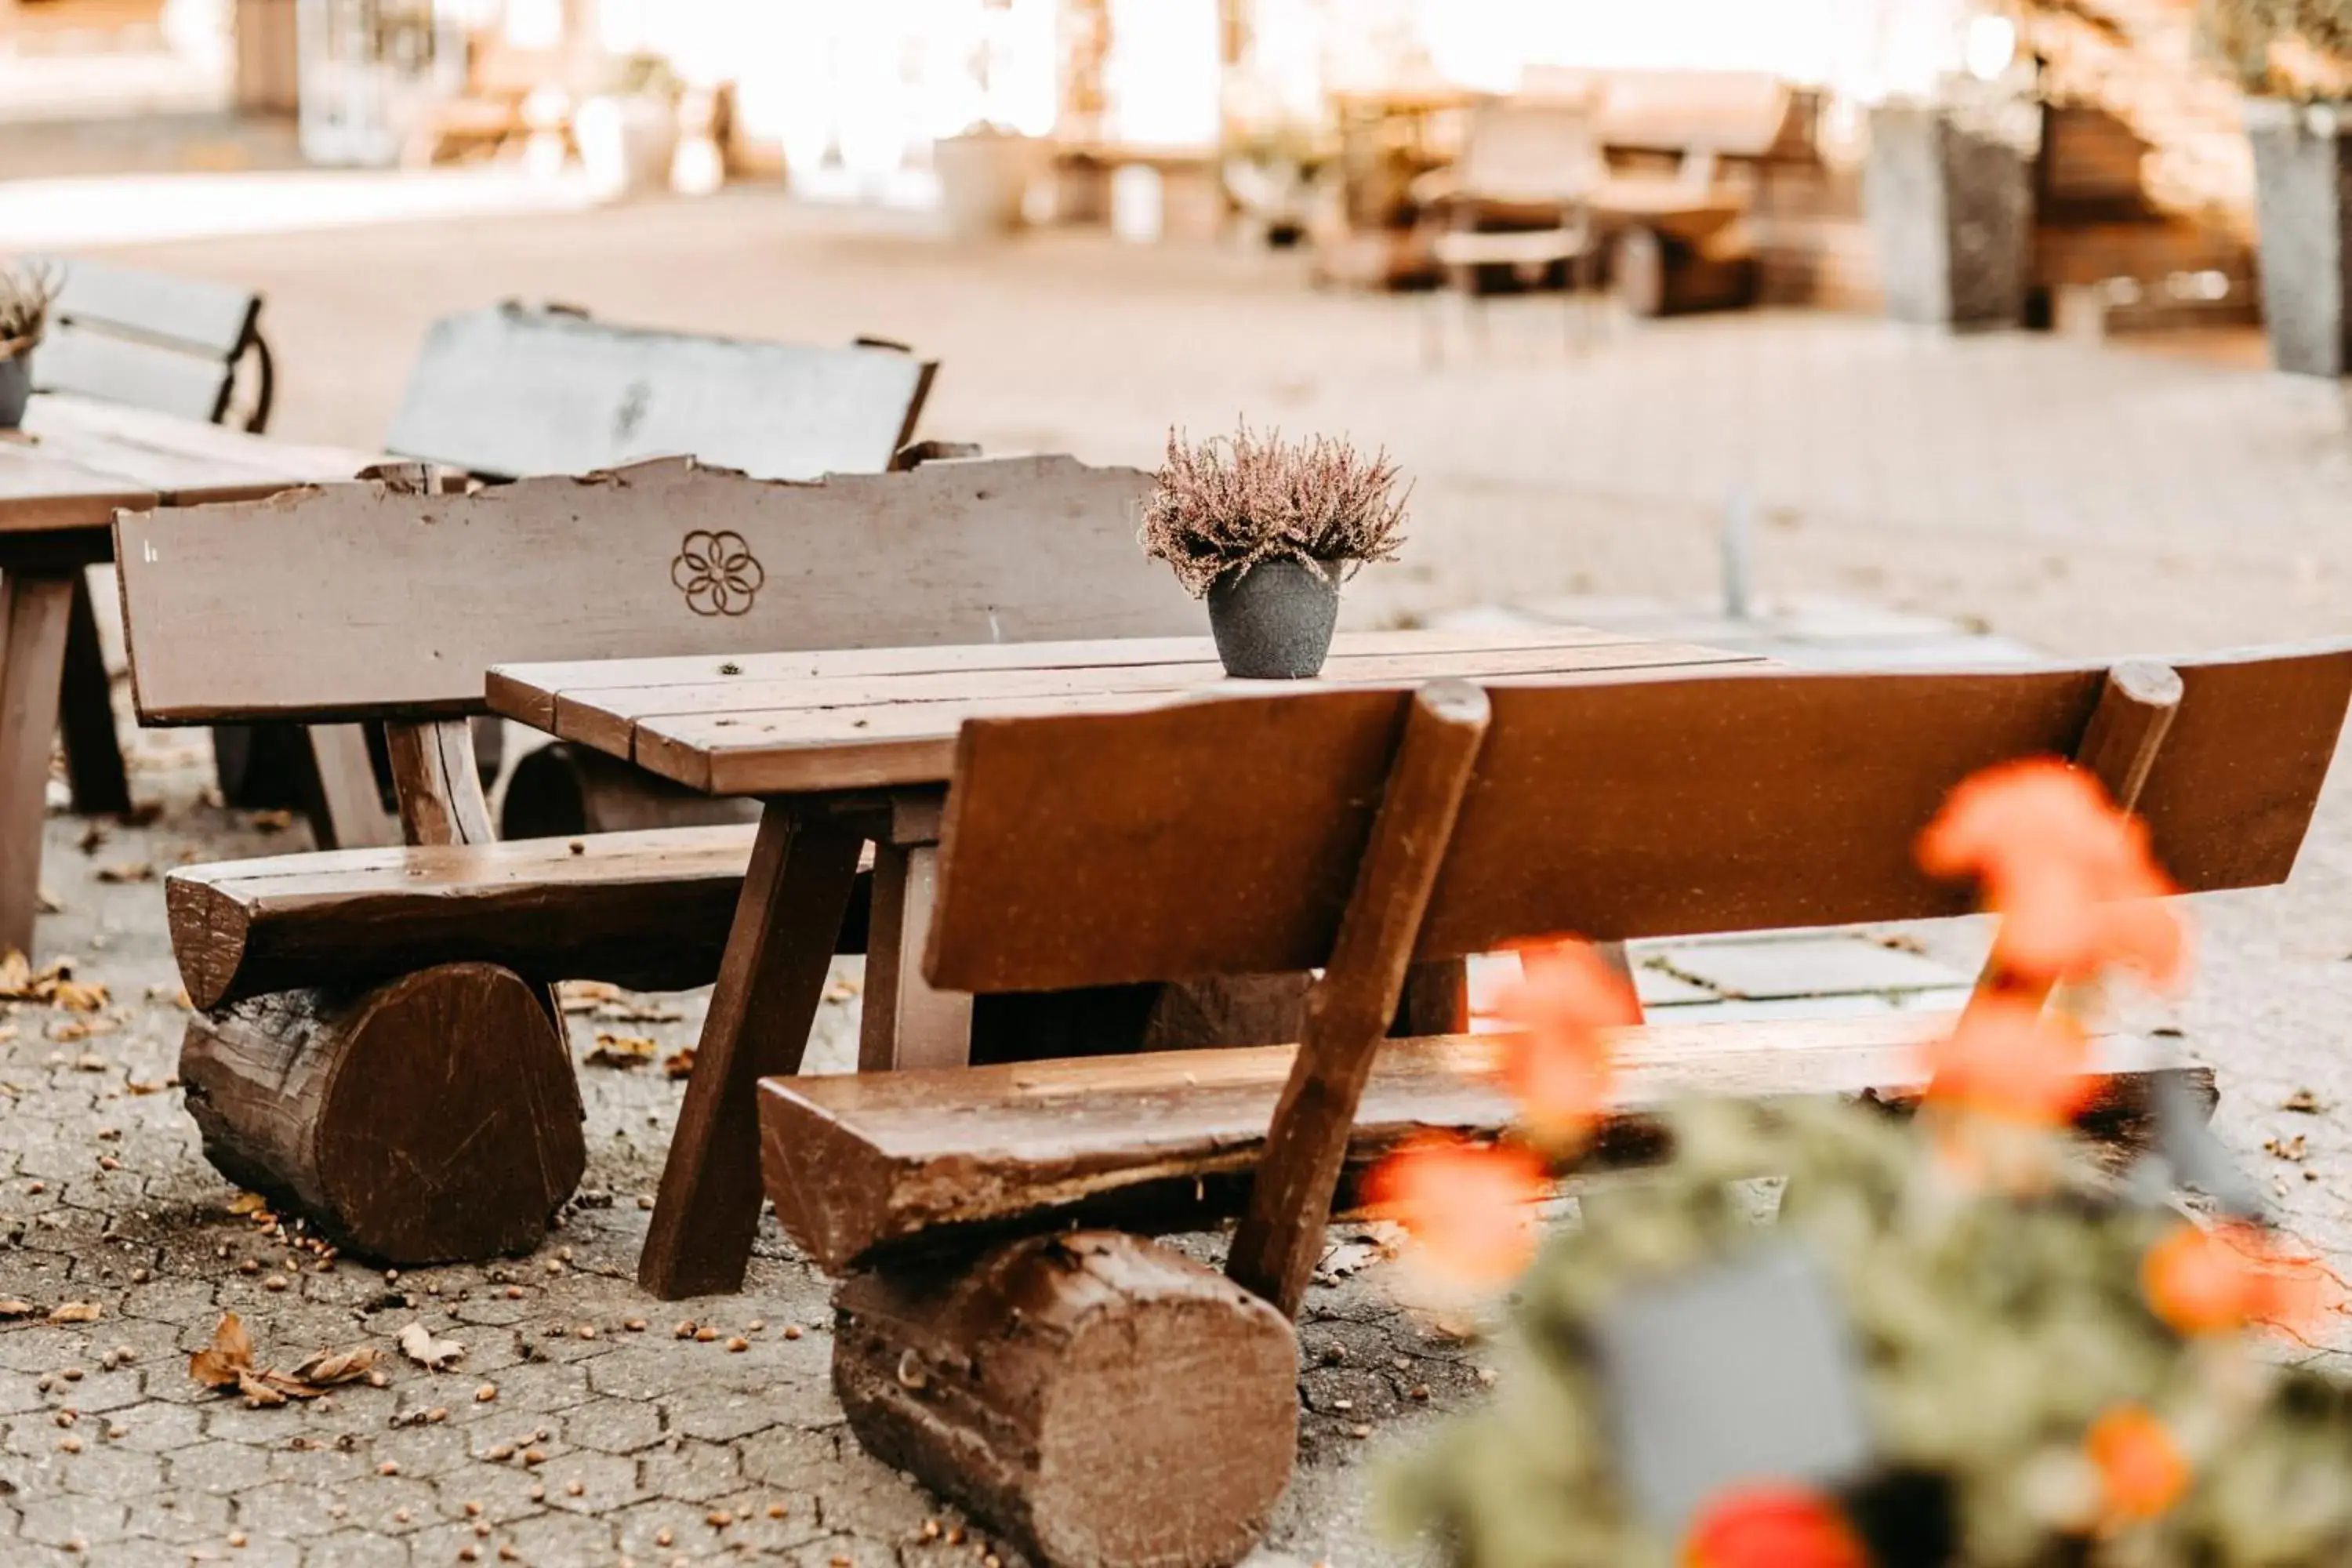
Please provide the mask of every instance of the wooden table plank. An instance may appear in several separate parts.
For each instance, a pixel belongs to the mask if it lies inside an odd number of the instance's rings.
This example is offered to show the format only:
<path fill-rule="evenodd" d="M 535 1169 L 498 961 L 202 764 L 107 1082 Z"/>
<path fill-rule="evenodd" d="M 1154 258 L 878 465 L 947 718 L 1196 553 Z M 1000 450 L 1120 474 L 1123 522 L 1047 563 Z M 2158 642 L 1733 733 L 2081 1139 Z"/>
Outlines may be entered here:
<path fill-rule="evenodd" d="M 1502 683 L 1633 670 L 1758 662 L 1752 656 L 1686 645 L 1607 637 L 1575 628 L 1544 628 L 1499 639 L 1438 633 L 1368 634 L 1340 637 L 1322 680 L 1250 684 L 1224 679 L 1205 639 L 1156 639 L 1132 657 L 1117 642 L 871 652 L 862 656 L 770 656 L 726 661 L 741 674 L 713 679 L 714 660 L 698 659 L 505 667 L 492 674 L 492 707 L 692 787 L 720 795 L 778 795 L 941 784 L 949 776 L 959 728 L 967 717 L 1127 710 L 1215 695 L 1369 685 L 1405 685 L 1447 674 Z M 853 658 L 885 668 L 855 670 Z M 635 679 L 615 685 L 616 669 Z"/>
<path fill-rule="evenodd" d="M 715 658 L 703 656 L 539 662 L 496 666 L 488 676 L 488 705 L 504 715 L 556 734 L 559 705 L 572 701 L 609 709 L 623 691 L 648 692 L 643 712 L 678 711 L 667 699 L 650 696 L 667 687 L 702 687 L 723 681 L 795 681 L 991 670 L 1045 670 L 1214 662 L 1213 641 L 1204 636 L 793 651 Z M 1334 659 L 1384 654 L 1528 650 L 1621 644 L 1645 640 L 1638 636 L 1579 627 L 1542 626 L 1501 631 L 1343 633 L 1335 644 Z"/>
<path fill-rule="evenodd" d="M 915 673 L 896 676 L 726 680 L 697 685 L 567 692 L 558 699 L 553 732 L 617 756 L 633 756 L 635 733 L 647 724 L 685 724 L 699 718 L 753 720 L 787 712 L 940 702 L 1230 689 L 1222 667 L 1213 658 L 1196 661 Z M 1628 641 L 1591 646 L 1412 654 L 1334 652 L 1317 685 L 1426 680 L 1445 676 L 1492 677 L 1580 672 L 1654 665 L 1666 645 Z"/>
<path fill-rule="evenodd" d="M 362 468 L 384 459 L 373 454 L 285 442 L 147 411 L 51 393 L 31 400 L 23 432 L 0 444 L 0 533 L 108 526 L 115 510 L 265 497 L 299 485 L 350 479 Z"/>

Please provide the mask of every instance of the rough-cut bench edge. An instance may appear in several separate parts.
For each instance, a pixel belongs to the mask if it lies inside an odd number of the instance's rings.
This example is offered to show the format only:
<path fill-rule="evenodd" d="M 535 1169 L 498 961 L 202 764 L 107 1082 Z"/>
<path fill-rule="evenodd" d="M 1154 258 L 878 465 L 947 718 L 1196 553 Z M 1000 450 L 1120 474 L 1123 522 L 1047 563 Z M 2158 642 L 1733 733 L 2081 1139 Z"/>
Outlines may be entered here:
<path fill-rule="evenodd" d="M 880 1257 L 998 1232 L 1087 1223 L 1158 1233 L 1206 1227 L 1238 1212 L 1296 1047 L 1275 1046 L 891 1074 L 762 1079 L 763 1176 L 785 1231 L 824 1268 L 837 1275 Z M 1618 1045 L 1622 1077 L 1614 1106 L 1582 1166 L 1599 1168 L 1653 1163 L 1665 1150 L 1654 1111 L 1675 1098 L 1708 1094 L 1757 1098 L 1864 1094 L 1896 1105 L 1916 1100 L 1927 1078 L 1920 1047 L 1950 1028 L 1952 1015 L 1922 1013 L 1818 1020 L 1652 1026 L 1623 1031 Z M 1371 1160 L 1416 1134 L 1435 1131 L 1489 1139 L 1511 1125 L 1517 1107 L 1497 1079 L 1497 1036 L 1398 1039 L 1384 1046 L 1352 1135 L 1339 1212 L 1355 1203 L 1354 1179 Z M 2162 1043 L 2117 1034 L 2096 1041 L 2098 1089 L 2082 1122 L 2107 1142 L 2138 1141 L 2154 1078 L 2177 1074 L 2210 1106 L 2213 1075 Z M 1016 1108 L 1034 1112 L 1027 1148 L 1017 1145 Z M 1109 1112 L 1084 1119 L 1087 1101 Z"/>
<path fill-rule="evenodd" d="M 278 989 L 384 978 L 439 963 L 477 960 L 502 964 L 532 980 L 604 979 L 648 990 L 686 989 L 715 979 L 756 828 L 742 825 L 666 829 L 467 846 L 426 846 L 314 852 L 190 867 L 168 874 L 165 893 L 175 956 L 192 1003 L 207 1009 Z"/>

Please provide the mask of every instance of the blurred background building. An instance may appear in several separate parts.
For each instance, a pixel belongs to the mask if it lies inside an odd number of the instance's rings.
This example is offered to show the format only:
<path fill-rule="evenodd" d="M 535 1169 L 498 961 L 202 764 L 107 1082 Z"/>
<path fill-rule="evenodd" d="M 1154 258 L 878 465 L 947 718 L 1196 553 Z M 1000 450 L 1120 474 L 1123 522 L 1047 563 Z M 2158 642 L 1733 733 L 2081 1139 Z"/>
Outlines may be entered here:
<path fill-rule="evenodd" d="M 1734 220 L 1662 230 L 1672 268 L 1737 260 L 1743 299 L 1871 309 L 1898 289 L 1864 206 L 1873 115 L 1887 104 L 1937 102 L 1956 82 L 2006 103 L 2027 142 L 2032 237 L 2025 278 L 2035 312 L 2061 314 L 2071 291 L 2091 290 L 2104 309 L 2251 310 L 2252 179 L 2234 89 L 2197 58 L 2189 0 L 0 0 L 0 117 L 206 111 L 288 127 L 301 159 L 323 165 L 418 166 L 481 161 L 546 171 L 585 168 L 615 192 L 659 183 L 698 191 L 731 179 L 782 183 L 805 200 L 940 211 L 964 231 L 1029 222 L 1108 224 L 1134 239 L 1233 235 L 1313 247 L 1319 278 L 1371 284 L 1427 280 L 1427 181 L 1462 158 L 1479 104 L 1518 96 L 1586 102 L 1614 175 L 1682 181 Z"/>

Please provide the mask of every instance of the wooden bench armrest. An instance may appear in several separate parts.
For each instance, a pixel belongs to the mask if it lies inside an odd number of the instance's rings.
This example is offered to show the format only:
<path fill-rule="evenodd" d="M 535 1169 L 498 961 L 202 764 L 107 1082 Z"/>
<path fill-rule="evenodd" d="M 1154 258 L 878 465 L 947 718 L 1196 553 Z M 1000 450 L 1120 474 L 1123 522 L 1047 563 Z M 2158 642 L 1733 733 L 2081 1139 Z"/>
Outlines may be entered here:
<path fill-rule="evenodd" d="M 1285 1046 L 1164 1053 L 893 1074 L 763 1079 L 761 1088 L 765 1182 L 785 1230 L 821 1266 L 836 1275 L 881 1256 L 1011 1231 L 1097 1223 L 1158 1234 L 1208 1227 L 1240 1212 L 1296 1047 Z M 1621 1088 L 1589 1162 L 1601 1167 L 1652 1163 L 1664 1151 L 1654 1111 L 1677 1098 L 1703 1094 L 1755 1098 L 1872 1095 L 1898 1104 L 1916 1098 L 1927 1080 L 1921 1047 L 1951 1027 L 1950 1014 L 1893 1014 L 1862 1018 L 1644 1026 L 1620 1033 Z M 1337 1213 L 1350 1210 L 1362 1170 L 1407 1139 L 1433 1131 L 1490 1139 L 1514 1123 L 1517 1103 L 1501 1081 L 1497 1037 L 1454 1036 L 1390 1041 L 1382 1048 L 1357 1116 Z M 2097 1040 L 2094 1069 L 2105 1077 L 2084 1121 L 2106 1134 L 2136 1135 L 2156 1074 L 2184 1078 L 2210 1105 L 2212 1075 L 2159 1042 L 2113 1035 Z"/>

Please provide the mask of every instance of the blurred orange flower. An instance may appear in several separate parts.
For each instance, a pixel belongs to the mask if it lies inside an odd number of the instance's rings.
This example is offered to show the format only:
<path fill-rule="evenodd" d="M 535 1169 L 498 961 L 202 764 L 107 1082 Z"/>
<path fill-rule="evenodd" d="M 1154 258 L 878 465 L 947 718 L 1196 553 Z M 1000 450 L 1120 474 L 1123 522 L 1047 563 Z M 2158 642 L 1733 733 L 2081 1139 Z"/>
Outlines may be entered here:
<path fill-rule="evenodd" d="M 2159 985 L 2177 986 L 2185 977 L 2188 943 L 2179 911 L 2159 900 L 2178 891 L 2156 865 L 2145 823 L 2115 808 L 2095 778 L 2055 758 L 2033 758 L 1999 765 L 1976 773 L 1956 789 L 1918 842 L 1919 864 L 1934 877 L 1978 879 L 1986 907 L 2004 916 L 1994 959 L 2017 973 L 2047 980 L 2083 979 L 2109 965 L 2130 968 Z"/>
<path fill-rule="evenodd" d="M 1532 1151 L 1510 1145 L 1477 1145 L 1439 1137 L 1412 1142 L 1382 1161 L 1367 1177 L 1365 1200 L 1375 1212 L 1405 1226 L 1432 1267 L 1455 1282 L 1482 1288 L 1515 1279 L 1532 1258 L 1536 1240 L 1532 1205 L 1550 1190 L 1545 1163 Z"/>
<path fill-rule="evenodd" d="M 1519 1030 L 1503 1040 L 1505 1082 L 1518 1100 L 1533 1134 L 1549 1143 L 1580 1139 L 1606 1103 L 1612 1079 L 1609 1047 L 1601 1031 L 1639 1024 L 1640 1007 L 1630 982 L 1588 944 L 1573 938 L 1560 938 L 1520 948 L 1522 975 L 1499 999 L 1497 1012 Z"/>
<path fill-rule="evenodd" d="M 2185 1222 L 2148 1249 L 2142 1261 L 2142 1289 L 2152 1311 L 2178 1332 L 2189 1336 L 2232 1332 L 2254 1326 L 2276 1327 L 2298 1336 L 2333 1304 L 2335 1279 L 2315 1257 L 2292 1253 L 2261 1227 L 2242 1223 L 2225 1224 L 2210 1230 Z"/>
<path fill-rule="evenodd" d="M 2191 1477 L 2189 1462 L 2165 1422 L 2143 1407 L 2125 1405 L 2106 1411 L 2093 1423 L 2085 1437 L 2085 1453 L 2100 1475 L 2104 1515 L 2111 1524 L 2123 1524 L 2154 1519 L 2169 1510 L 2186 1492 Z"/>
<path fill-rule="evenodd" d="M 1927 1048 L 1930 1077 L 1925 1096 L 1927 1102 L 1969 1110 L 2005 1121 L 2043 1126 L 2070 1123 L 2095 1089 L 2095 1080 L 2085 1073 L 2091 1045 L 2081 1026 L 2064 1015 L 2046 1013 L 2038 999 L 1987 993 L 1973 998 L 1951 1035 Z"/>
<path fill-rule="evenodd" d="M 1868 1568 L 1868 1555 L 1859 1537 L 1834 1502 L 1816 1492 L 1795 1486 L 1762 1485 L 1731 1490 L 1710 1502 L 1697 1517 L 1684 1544 L 1682 1568 Z"/>

